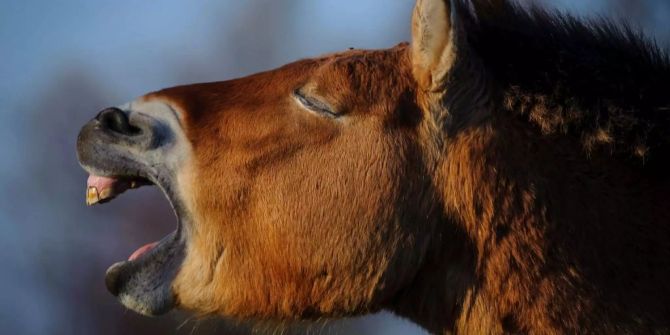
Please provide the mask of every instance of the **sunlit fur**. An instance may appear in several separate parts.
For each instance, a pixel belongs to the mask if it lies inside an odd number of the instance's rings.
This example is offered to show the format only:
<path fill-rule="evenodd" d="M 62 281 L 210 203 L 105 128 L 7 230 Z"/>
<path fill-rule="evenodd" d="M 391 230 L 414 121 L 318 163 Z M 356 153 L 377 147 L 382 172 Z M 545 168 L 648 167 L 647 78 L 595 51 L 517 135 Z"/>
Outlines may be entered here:
<path fill-rule="evenodd" d="M 405 45 L 392 50 L 371 52 L 355 51 L 295 63 L 276 70 L 233 81 L 173 88 L 153 94 L 148 99 L 165 99 L 183 112 L 185 125 L 196 159 L 191 168 L 194 224 L 190 229 L 188 256 L 174 285 L 182 307 L 245 318 L 258 317 L 293 318 L 326 315 L 348 315 L 377 309 L 414 276 L 417 270 L 415 263 L 424 256 L 437 221 L 433 209 L 436 195 L 428 169 L 431 157 L 421 142 L 430 132 L 414 102 L 415 93 Z M 334 120 L 310 113 L 296 103 L 291 94 L 297 87 L 304 87 L 337 108 L 342 117 Z"/>
<path fill-rule="evenodd" d="M 415 321 L 434 333 L 456 331 L 466 334 L 524 333 L 644 333 L 670 330 L 670 215 L 666 144 L 670 67 L 659 51 L 631 35 L 536 11 L 530 14 L 501 1 L 476 1 L 474 8 L 456 4 L 463 35 L 452 35 L 454 43 L 426 43 L 445 49 L 425 52 L 450 53 L 455 59 L 429 57 L 417 62 L 407 44 L 380 51 L 351 51 L 293 63 L 271 71 L 231 81 L 177 87 L 150 94 L 145 99 L 162 99 L 179 110 L 195 158 L 179 176 L 188 182 L 188 202 L 193 217 L 188 229 L 188 254 L 173 285 L 180 307 L 204 314 L 216 314 L 245 319 L 293 319 L 355 315 L 387 308 Z M 342 116 L 330 119 L 305 110 L 291 95 L 301 88 L 332 106 Z M 607 63 L 606 49 L 621 55 L 638 55 L 634 63 Z M 649 74 L 648 87 L 625 76 L 637 70 Z M 431 31 L 431 38 L 448 38 L 452 31 Z M 520 42 L 529 49 L 494 50 Z M 529 62 L 534 57 L 554 57 L 554 62 Z M 635 69 L 616 73 L 616 66 Z M 422 31 L 432 28 L 428 19 Z"/>

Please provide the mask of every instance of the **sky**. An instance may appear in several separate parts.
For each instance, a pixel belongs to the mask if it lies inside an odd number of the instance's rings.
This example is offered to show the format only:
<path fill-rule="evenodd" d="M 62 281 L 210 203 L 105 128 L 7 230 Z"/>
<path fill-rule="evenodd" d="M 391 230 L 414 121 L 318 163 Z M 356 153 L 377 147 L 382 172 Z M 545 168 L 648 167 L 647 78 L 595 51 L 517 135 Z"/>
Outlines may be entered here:
<path fill-rule="evenodd" d="M 409 39 L 409 23 L 413 0 L 247 0 L 134 1 L 128 0 L 64 0 L 60 1 L 4 0 L 0 2 L 0 256 L 0 288 L 0 328 L 12 334 L 110 334 L 132 332 L 147 334 L 173 332 L 201 334 L 210 333 L 219 326 L 193 324 L 186 316 L 178 314 L 161 319 L 146 319 L 125 311 L 105 290 L 101 280 L 105 268 L 141 243 L 165 234 L 174 223 L 165 200 L 156 190 L 139 190 L 101 208 L 87 208 L 83 205 L 86 176 L 76 163 L 74 144 L 79 127 L 104 107 L 122 104 L 150 91 L 181 84 L 229 79 L 276 67 L 294 60 L 349 48 L 386 48 Z M 601 15 L 625 18 L 640 26 L 666 46 L 670 37 L 667 21 L 670 11 L 670 0 L 629 1 L 625 0 L 545 0 L 552 6 L 583 16 Z M 324 327 L 325 332 L 346 334 L 354 329 L 359 334 L 424 334 L 417 326 L 385 314 Z"/>

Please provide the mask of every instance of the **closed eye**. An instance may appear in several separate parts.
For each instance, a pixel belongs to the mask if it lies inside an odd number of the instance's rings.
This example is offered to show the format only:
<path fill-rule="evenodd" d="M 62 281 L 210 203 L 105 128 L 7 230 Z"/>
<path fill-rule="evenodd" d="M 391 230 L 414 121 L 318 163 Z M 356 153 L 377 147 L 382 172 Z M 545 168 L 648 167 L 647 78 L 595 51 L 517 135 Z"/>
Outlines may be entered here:
<path fill-rule="evenodd" d="M 299 89 L 294 91 L 293 95 L 296 100 L 305 108 L 311 111 L 327 117 L 333 118 L 337 118 L 339 115 L 333 111 L 333 109 L 327 104 L 323 102 L 312 97 L 306 95 Z"/>

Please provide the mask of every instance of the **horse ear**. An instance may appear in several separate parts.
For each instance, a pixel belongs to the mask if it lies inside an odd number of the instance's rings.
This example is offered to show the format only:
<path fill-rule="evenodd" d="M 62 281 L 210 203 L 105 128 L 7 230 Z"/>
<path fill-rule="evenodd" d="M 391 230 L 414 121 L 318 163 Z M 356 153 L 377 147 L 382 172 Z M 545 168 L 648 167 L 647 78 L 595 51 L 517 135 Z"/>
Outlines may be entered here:
<path fill-rule="evenodd" d="M 457 11 L 453 2 L 460 0 L 417 0 L 412 19 L 412 34 L 411 53 L 414 76 L 422 90 L 435 92 L 443 89 L 443 84 L 457 57 L 459 34 L 461 30 L 457 21 Z"/>

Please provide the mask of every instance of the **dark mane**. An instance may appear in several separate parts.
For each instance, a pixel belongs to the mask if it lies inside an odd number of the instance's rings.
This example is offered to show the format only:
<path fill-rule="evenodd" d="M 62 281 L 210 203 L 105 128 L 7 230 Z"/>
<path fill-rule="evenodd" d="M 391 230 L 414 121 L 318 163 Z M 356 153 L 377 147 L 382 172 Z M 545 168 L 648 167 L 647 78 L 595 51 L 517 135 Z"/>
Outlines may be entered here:
<path fill-rule="evenodd" d="M 667 53 L 628 24 L 605 19 L 581 20 L 571 15 L 548 11 L 537 7 L 525 8 L 507 0 L 475 0 L 461 3 L 465 17 L 468 45 L 481 60 L 488 73 L 492 75 L 495 85 L 502 89 L 506 107 L 535 124 L 546 134 L 564 133 L 579 138 L 588 154 L 597 150 L 605 150 L 618 156 L 630 158 L 648 165 L 666 160 L 664 151 L 670 144 L 670 61 Z"/>

